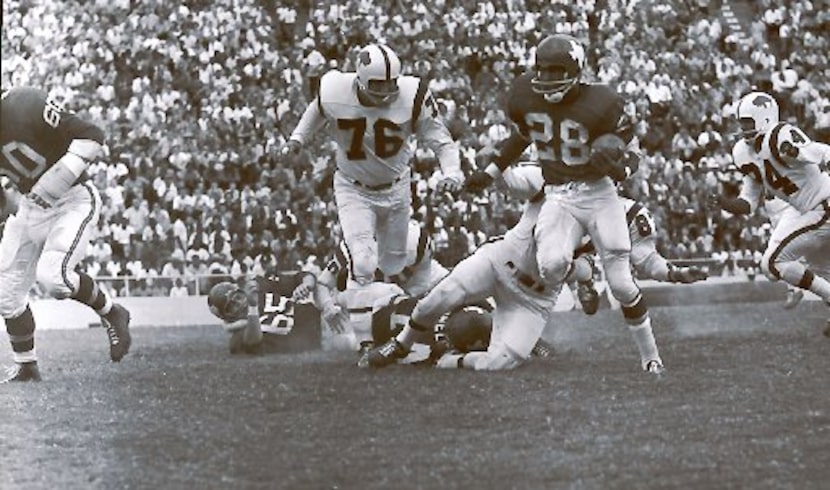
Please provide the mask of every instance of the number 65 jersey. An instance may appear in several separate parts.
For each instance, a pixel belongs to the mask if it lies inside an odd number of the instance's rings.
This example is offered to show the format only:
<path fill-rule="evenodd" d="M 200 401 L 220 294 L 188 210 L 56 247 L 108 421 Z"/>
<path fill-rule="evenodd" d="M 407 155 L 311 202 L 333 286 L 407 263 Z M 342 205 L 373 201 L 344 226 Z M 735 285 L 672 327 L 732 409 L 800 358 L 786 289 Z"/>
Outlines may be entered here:
<path fill-rule="evenodd" d="M 37 88 L 21 87 L 12 89 L 3 94 L 0 104 L 0 173 L 7 175 L 17 186 L 21 193 L 28 193 L 36 181 L 64 155 L 74 139 L 88 139 L 104 144 L 104 133 L 100 128 L 79 118 L 66 110 L 56 101 L 48 97 L 46 92 Z"/>
<path fill-rule="evenodd" d="M 821 171 L 820 166 L 828 157 L 828 145 L 812 141 L 801 129 L 783 121 L 752 142 L 741 140 L 734 145 L 732 155 L 734 162 L 744 175 L 743 183 L 740 197 L 750 203 L 753 209 L 757 207 L 765 190 L 788 203 L 802 213 L 809 211 L 830 198 L 830 177 Z"/>

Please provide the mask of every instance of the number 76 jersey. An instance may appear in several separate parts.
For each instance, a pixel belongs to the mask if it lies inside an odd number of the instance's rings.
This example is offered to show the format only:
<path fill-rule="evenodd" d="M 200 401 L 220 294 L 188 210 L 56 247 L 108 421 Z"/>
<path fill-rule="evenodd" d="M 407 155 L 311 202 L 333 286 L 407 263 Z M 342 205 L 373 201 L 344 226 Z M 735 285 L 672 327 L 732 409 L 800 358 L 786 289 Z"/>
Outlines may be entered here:
<path fill-rule="evenodd" d="M 765 190 L 788 203 L 803 214 L 830 198 L 830 176 L 822 172 L 820 166 L 826 152 L 826 145 L 812 141 L 804 132 L 791 124 L 781 122 L 761 137 L 751 142 L 740 140 L 733 147 L 732 154 L 734 162 L 744 175 L 741 197 L 751 203 L 753 208 L 757 207 Z"/>

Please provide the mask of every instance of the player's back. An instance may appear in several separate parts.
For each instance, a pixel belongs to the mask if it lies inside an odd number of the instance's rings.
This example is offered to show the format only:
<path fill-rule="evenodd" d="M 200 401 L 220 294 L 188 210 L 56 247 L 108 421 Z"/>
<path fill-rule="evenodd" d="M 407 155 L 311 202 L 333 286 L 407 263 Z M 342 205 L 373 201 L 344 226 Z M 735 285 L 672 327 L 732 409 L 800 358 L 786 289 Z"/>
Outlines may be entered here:
<path fill-rule="evenodd" d="M 605 174 L 590 165 L 590 144 L 598 136 L 615 131 L 623 115 L 623 99 L 607 85 L 581 83 L 559 103 L 548 102 L 541 94 L 534 92 L 531 85 L 532 73 L 519 76 L 513 83 L 508 96 L 508 117 L 516 123 L 521 133 L 535 143 L 546 182 L 556 184 L 572 181 L 589 181 L 601 178 Z"/>
<path fill-rule="evenodd" d="M 367 106 L 360 103 L 355 86 L 356 73 L 344 73 L 333 69 L 321 78 L 319 96 L 320 111 L 329 121 L 329 130 L 337 143 L 336 157 L 338 169 L 349 178 L 370 186 L 385 184 L 393 181 L 407 170 L 414 151 L 414 145 L 411 138 L 416 131 L 416 123 L 428 85 L 412 75 L 398 78 L 399 96 L 388 106 Z"/>

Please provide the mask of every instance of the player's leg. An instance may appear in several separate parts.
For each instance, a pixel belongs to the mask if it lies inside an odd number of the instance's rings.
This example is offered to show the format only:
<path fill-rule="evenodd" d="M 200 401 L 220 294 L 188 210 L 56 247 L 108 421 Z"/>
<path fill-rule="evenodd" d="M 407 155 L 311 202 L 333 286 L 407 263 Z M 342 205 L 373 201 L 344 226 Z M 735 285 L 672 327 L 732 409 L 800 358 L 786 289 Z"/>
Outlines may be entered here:
<path fill-rule="evenodd" d="M 518 367 L 529 358 L 546 325 L 555 302 L 551 300 L 534 300 L 514 292 L 508 285 L 498 284 L 495 293 L 496 307 L 493 312 L 493 327 L 489 345 L 486 351 L 469 352 L 465 354 L 446 354 L 439 359 L 436 367 L 445 368 L 465 368 L 477 370 L 509 370 Z"/>
<path fill-rule="evenodd" d="M 435 326 L 443 315 L 462 305 L 482 300 L 493 294 L 493 287 L 496 281 L 496 276 L 489 254 L 496 252 L 495 244 L 488 244 L 481 247 L 472 255 L 463 260 L 445 277 L 432 288 L 429 293 L 418 301 L 407 324 L 397 336 L 386 343 L 368 352 L 359 362 L 360 367 L 384 367 L 407 355 L 413 344 L 420 338 L 433 332 Z"/>
<path fill-rule="evenodd" d="M 113 361 L 119 361 L 128 353 L 131 343 L 129 328 L 130 314 L 124 307 L 113 302 L 107 293 L 99 287 L 94 279 L 85 273 L 75 269 L 85 255 L 92 229 L 99 216 L 100 200 L 91 185 L 84 185 L 73 188 L 65 203 L 58 209 L 37 264 L 36 275 L 38 281 L 50 295 L 58 299 L 70 298 L 89 306 L 101 316 L 109 338 L 110 348 L 110 356 Z"/>
<path fill-rule="evenodd" d="M 823 210 L 808 212 L 787 220 L 781 220 L 775 229 L 761 262 L 762 271 L 773 280 L 782 280 L 791 285 L 813 292 L 830 305 L 830 281 L 811 270 L 809 260 L 814 257 L 819 263 L 819 269 L 824 269 L 821 261 L 826 260 L 827 250 L 830 250 L 830 220 Z M 801 261 L 802 256 L 807 260 Z"/>
<path fill-rule="evenodd" d="M 358 284 L 363 285 L 371 283 L 374 279 L 375 272 L 378 267 L 378 245 L 376 239 L 377 218 L 374 204 L 366 194 L 360 191 L 357 187 L 336 173 L 334 181 L 335 198 L 337 206 L 338 217 L 344 241 L 348 248 L 351 257 L 352 277 Z"/>
<path fill-rule="evenodd" d="M 388 207 L 378 212 L 379 216 L 377 223 L 376 235 L 379 254 L 378 261 L 378 266 L 386 276 L 392 276 L 400 273 L 406 265 L 407 255 L 407 245 L 411 215 L 411 197 L 409 187 L 397 185 L 389 191 L 395 193 L 396 197 Z"/>
<path fill-rule="evenodd" d="M 554 192 L 548 192 L 539 213 L 534 231 L 534 237 L 537 244 L 537 259 L 540 275 L 547 287 L 559 288 L 564 281 L 571 268 L 574 251 L 578 247 L 585 232 L 584 228 L 574 217 L 569 204 Z"/>
<path fill-rule="evenodd" d="M 0 315 L 4 320 L 12 349 L 14 365 L 0 378 L 1 382 L 20 381 L 40 381 L 34 340 L 35 322 L 28 300 L 28 294 L 35 281 L 36 260 L 40 250 L 40 246 L 28 238 L 27 227 L 22 216 L 11 216 L 5 226 L 2 240 L 0 240 Z"/>
<path fill-rule="evenodd" d="M 663 372 L 663 366 L 653 333 L 648 309 L 640 290 L 632 276 L 630 258 L 631 242 L 623 205 L 615 193 L 601 192 L 594 194 L 594 204 L 600 212 L 595 212 L 588 224 L 589 233 L 597 248 L 604 268 L 609 288 L 614 296 L 620 303 L 624 318 L 629 327 L 629 331 L 638 348 L 643 369 L 658 374 Z"/>

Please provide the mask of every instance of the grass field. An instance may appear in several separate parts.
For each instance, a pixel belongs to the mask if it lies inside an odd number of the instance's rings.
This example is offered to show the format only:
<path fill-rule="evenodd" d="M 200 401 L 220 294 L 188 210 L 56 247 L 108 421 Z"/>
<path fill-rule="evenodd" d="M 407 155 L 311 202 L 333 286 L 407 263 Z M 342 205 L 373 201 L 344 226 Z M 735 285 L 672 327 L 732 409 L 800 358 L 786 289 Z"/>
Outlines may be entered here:
<path fill-rule="evenodd" d="M 635 347 L 616 312 L 604 311 L 590 318 L 578 313 L 562 313 L 544 335 L 558 348 L 555 358 L 533 362 L 510 373 L 479 373 L 398 366 L 380 371 L 357 370 L 350 355 L 313 354 L 231 358 L 225 351 L 225 334 L 217 327 L 134 329 L 134 350 L 121 364 L 109 364 L 104 332 L 99 329 L 37 332 L 43 383 L 0 386 L 0 489 L 268 488 L 289 489 L 593 489 L 702 488 L 795 489 L 828 488 L 830 480 L 830 340 L 821 334 L 828 311 L 818 302 L 803 302 L 794 312 L 780 310 L 780 303 L 653 308 L 655 330 L 669 373 L 660 380 L 640 372 Z M 10 349 L 4 341 L 0 359 L 10 360 Z"/>

